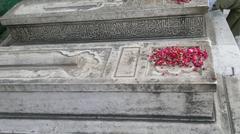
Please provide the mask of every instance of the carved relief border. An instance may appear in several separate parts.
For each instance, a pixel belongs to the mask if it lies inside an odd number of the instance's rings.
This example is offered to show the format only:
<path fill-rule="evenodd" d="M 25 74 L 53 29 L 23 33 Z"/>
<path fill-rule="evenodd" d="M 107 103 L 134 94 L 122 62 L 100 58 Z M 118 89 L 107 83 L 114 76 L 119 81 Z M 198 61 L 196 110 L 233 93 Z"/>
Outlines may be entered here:
<path fill-rule="evenodd" d="M 146 39 L 159 38 L 184 38 L 201 37 L 206 36 L 206 27 L 205 20 L 204 16 L 200 15 L 194 15 L 192 16 L 182 16 L 160 17 L 150 18 L 132 19 L 118 20 L 98 21 L 84 22 L 64 23 L 48 24 L 28 25 L 10 26 L 9 28 L 15 40 L 22 42 L 53 42 L 78 41 L 82 42 L 97 41 L 122 40 Z"/>

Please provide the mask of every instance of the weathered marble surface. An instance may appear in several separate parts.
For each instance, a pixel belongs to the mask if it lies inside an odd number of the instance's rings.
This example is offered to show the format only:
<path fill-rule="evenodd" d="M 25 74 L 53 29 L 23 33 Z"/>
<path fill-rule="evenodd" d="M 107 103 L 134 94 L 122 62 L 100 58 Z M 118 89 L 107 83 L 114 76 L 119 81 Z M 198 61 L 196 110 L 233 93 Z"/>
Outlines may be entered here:
<path fill-rule="evenodd" d="M 129 40 L 145 39 L 168 38 L 174 38 L 197 37 L 202 37 L 206 35 L 205 18 L 201 15 L 193 15 L 189 16 L 177 16 L 163 17 L 147 18 L 133 19 L 115 20 L 111 20 L 84 22 L 55 23 L 41 24 L 35 25 L 31 24 L 27 25 L 12 25 L 8 26 L 10 32 L 11 32 L 13 39 L 19 42 L 43 43 L 56 42 L 85 42 L 106 41 Z"/>
<path fill-rule="evenodd" d="M 117 121 L 81 120 L 55 120 L 31 119 L 33 120 L 25 119 L 0 119 L 0 133 L 12 133 L 35 134 L 64 134 L 68 133 L 73 134 L 95 134 L 93 133 L 102 134 L 154 134 L 160 134 L 158 133 L 167 134 L 234 134 L 231 131 L 231 116 L 229 116 L 229 112 L 228 105 L 226 105 L 228 101 L 225 90 L 225 88 L 220 81 L 218 85 L 218 90 L 214 97 L 214 104 L 216 111 L 216 121 L 211 123 L 202 122 L 200 123 L 178 122 L 174 121 L 170 122 L 158 122 L 136 121 Z M 214 26 L 219 25 L 222 27 L 210 27 L 216 30 L 216 37 L 222 39 L 213 46 L 215 68 L 220 75 L 224 75 L 227 71 L 223 69 L 234 64 L 237 68 L 237 60 L 234 60 L 235 63 L 230 64 L 229 60 L 233 60 L 234 56 L 233 55 L 237 56 L 235 52 L 239 50 L 234 47 L 228 49 L 232 51 L 227 51 L 225 56 L 230 57 L 226 60 L 222 58 L 215 58 L 220 55 L 216 51 L 224 51 L 224 48 L 228 46 L 234 45 L 231 40 L 227 40 L 227 38 L 222 38 L 229 36 L 229 30 L 224 31 L 225 25 L 225 20 L 218 16 L 219 17 L 213 18 L 214 22 Z M 14 50 L 21 50 L 21 47 L 15 47 L 14 46 Z M 4 48 L 4 51 L 13 49 L 13 48 Z M 34 48 L 28 47 L 24 47 L 30 50 Z M 218 22 L 224 22 L 224 26 Z M 227 42 L 230 43 L 227 45 L 223 45 Z M 46 94 L 50 94 L 49 92 L 45 92 Z M 224 47 L 217 47 L 222 45 Z M 67 46 L 67 47 L 71 48 L 71 46 Z M 18 96 L 19 99 L 22 96 Z M 9 92 L 5 92 L 6 94 Z M 29 94 L 32 92 L 28 92 Z"/>
<path fill-rule="evenodd" d="M 61 0 L 52 0 L 48 1 L 44 0 L 25 0 L 20 3 L 14 8 L 1 18 L 4 25 L 10 25 L 43 23 L 60 22 L 69 22 L 99 20 L 110 20 L 132 18 L 152 17 L 159 16 L 181 15 L 192 14 L 203 14 L 207 13 L 208 5 L 208 0 L 195 0 L 185 4 L 176 4 L 176 2 L 171 0 L 67 0 L 69 1 Z"/>
<path fill-rule="evenodd" d="M 213 55 L 216 55 L 212 58 L 214 59 L 214 64 L 216 73 L 226 75 L 240 75 L 240 61 L 239 63 L 240 55 L 240 51 L 235 39 L 229 27 L 225 17 L 224 17 L 220 11 L 213 11 L 209 16 L 211 19 L 210 23 L 211 23 L 215 24 L 208 27 L 211 29 L 209 36 L 209 37 L 213 37 L 212 40 L 212 49 Z M 215 33 L 215 35 L 210 35 L 213 33 Z"/>
<path fill-rule="evenodd" d="M 53 0 L 49 1 L 39 0 L 27 0 L 20 3 L 0 19 L 2 24 L 8 26 L 14 40 L 18 42 L 44 43 L 69 42 L 84 42 L 103 41 L 128 40 L 162 38 L 171 38 L 202 37 L 206 36 L 206 31 L 204 14 L 207 13 L 207 0 L 195 0 L 185 4 L 176 4 L 176 2 L 171 0 L 73 0 L 65 1 Z"/>
<path fill-rule="evenodd" d="M 214 42 L 215 42 L 212 48 L 213 52 L 214 66 L 216 73 L 224 76 L 222 82 L 219 83 L 224 83 L 218 85 L 218 92 L 222 94 L 219 98 L 226 98 L 217 103 L 221 105 L 225 105 L 224 111 L 227 111 L 225 115 L 224 116 L 226 122 L 228 120 L 229 123 L 227 123 L 222 122 L 222 123 L 224 127 L 226 123 L 229 126 L 229 132 L 225 132 L 225 133 L 229 134 L 236 134 L 240 133 L 240 119 L 239 121 L 240 114 L 239 109 L 240 105 L 239 101 L 240 85 L 239 87 L 240 65 L 240 53 L 239 48 L 231 32 L 230 28 L 229 28 L 224 15 L 219 11 L 214 11 L 209 14 L 213 28 L 212 26 L 212 33 L 216 34 L 212 37 L 216 37 Z M 225 91 L 221 92 L 219 89 L 223 89 Z M 220 112 L 219 113 L 223 112 L 223 108 Z"/>
<path fill-rule="evenodd" d="M 231 114 L 233 126 L 233 130 L 236 134 L 240 133 L 240 76 L 238 75 L 239 76 L 231 77 L 225 77 L 225 85 L 227 90 L 229 102 L 228 101 L 229 105 L 229 110 L 231 110 Z"/>
<path fill-rule="evenodd" d="M 68 133 L 73 134 L 82 134 L 84 133 L 89 134 L 93 133 L 106 134 L 120 133 L 129 134 L 144 134 L 148 133 L 157 134 L 160 132 L 166 134 L 210 134 L 230 134 L 227 130 L 223 130 L 228 126 L 228 122 L 225 120 L 221 120 L 222 116 L 226 118 L 225 112 L 221 107 L 225 103 L 215 103 L 218 101 L 217 96 L 215 96 L 214 105 L 218 111 L 216 114 L 217 119 L 216 122 L 208 123 L 204 122 L 200 122 L 196 123 L 190 122 L 162 121 L 158 121 L 160 122 L 154 121 L 151 122 L 147 121 L 120 121 L 86 120 L 65 120 L 67 119 L 56 120 L 50 119 L 52 120 L 40 119 L 41 118 L 35 119 L 0 119 L 0 133 L 13 133 L 34 134 L 64 134 Z M 218 97 L 222 101 L 223 97 Z M 31 93 L 28 93 L 29 96 Z M 18 96 L 19 98 L 22 96 Z M 223 123 L 223 125 L 220 124 Z"/>
<path fill-rule="evenodd" d="M 82 120 L 129 120 L 152 121 L 182 121 L 211 122 L 215 120 L 214 109 L 214 104 L 213 93 L 130 93 L 118 92 L 114 93 L 108 92 L 81 93 L 75 92 L 70 93 L 68 92 L 56 92 L 48 94 L 44 92 L 27 93 L 21 92 L 18 93 L 14 92 L 1 92 L 0 96 L 2 101 L 0 101 L 0 118 L 9 118 L 46 119 L 59 119 Z"/>
<path fill-rule="evenodd" d="M 174 41 L 167 40 L 163 41 L 148 41 L 144 42 L 140 41 L 132 42 L 106 43 L 72 44 L 35 46 L 11 47 L 2 48 L 0 51 L 0 83 L 1 91 L 125 91 L 148 92 L 212 92 L 216 90 L 216 77 L 213 69 L 211 51 L 208 41 L 202 40 L 178 40 Z M 185 47 L 198 46 L 209 51 L 209 57 L 205 64 L 206 70 L 201 74 L 197 72 L 191 71 L 187 68 L 183 69 L 175 67 L 168 69 L 168 74 L 163 76 L 162 73 L 166 73 L 166 69 L 156 67 L 147 60 L 148 54 L 150 54 L 153 48 L 172 46 L 176 45 Z"/>
<path fill-rule="evenodd" d="M 220 134 L 225 134 L 218 125 L 209 123 L 185 123 L 163 122 L 142 122 L 130 121 L 126 122 L 118 121 L 80 121 L 58 120 L 9 120 L 1 119 L 0 124 L 1 129 L 0 132 L 4 133 L 8 133 L 13 134 L 11 133 L 32 134 L 157 134 L 161 133 L 166 134 Z"/>
<path fill-rule="evenodd" d="M 165 120 L 184 121 L 211 122 L 215 120 L 213 94 L 216 90 L 216 77 L 213 69 L 210 42 L 204 39 L 196 40 L 185 39 L 181 40 L 143 41 L 139 41 L 108 43 L 93 43 L 81 44 L 77 43 L 73 44 L 49 45 L 19 46 L 2 47 L 0 50 L 0 96 L 4 101 L 0 101 L 0 118 L 24 118 L 54 119 L 117 120 L 137 120 L 158 121 Z M 191 71 L 191 68 L 183 68 L 173 67 L 168 69 L 169 73 L 163 76 L 162 73 L 166 71 L 165 67 L 161 68 L 151 65 L 147 58 L 154 48 L 168 47 L 166 46 L 176 46 L 185 47 L 198 46 L 209 51 L 209 58 L 204 65 L 206 69 L 202 74 Z"/>

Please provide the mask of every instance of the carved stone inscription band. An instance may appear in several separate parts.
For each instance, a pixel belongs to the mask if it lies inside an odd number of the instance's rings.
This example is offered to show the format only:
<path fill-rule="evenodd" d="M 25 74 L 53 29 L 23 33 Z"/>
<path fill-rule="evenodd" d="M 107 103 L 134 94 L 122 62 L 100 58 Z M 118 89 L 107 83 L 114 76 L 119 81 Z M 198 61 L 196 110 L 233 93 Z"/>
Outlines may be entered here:
<path fill-rule="evenodd" d="M 191 16 L 178 16 L 164 17 L 148 18 L 134 19 L 98 21 L 85 22 L 63 23 L 48 24 L 26 25 L 10 26 L 9 28 L 15 40 L 21 42 L 55 42 L 56 40 L 61 41 L 78 41 L 82 42 L 95 41 L 122 40 L 140 39 L 163 38 L 181 38 L 202 37 L 206 35 L 205 26 L 205 20 L 204 16 L 200 15 L 195 15 Z"/>

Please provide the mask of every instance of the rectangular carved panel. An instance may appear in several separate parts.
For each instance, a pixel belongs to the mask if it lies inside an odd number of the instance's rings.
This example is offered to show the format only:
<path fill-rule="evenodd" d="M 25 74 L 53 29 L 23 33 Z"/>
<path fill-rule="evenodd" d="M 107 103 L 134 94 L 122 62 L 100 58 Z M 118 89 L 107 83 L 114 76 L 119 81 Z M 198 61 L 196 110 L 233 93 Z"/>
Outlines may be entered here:
<path fill-rule="evenodd" d="M 123 48 L 120 56 L 120 60 L 119 60 L 115 76 L 118 77 L 134 77 L 136 72 L 137 63 L 140 52 L 140 48 Z"/>
<path fill-rule="evenodd" d="M 204 16 L 200 15 L 194 15 L 190 16 L 181 16 L 159 17 L 150 18 L 130 19 L 116 20 L 94 21 L 84 22 L 64 23 L 44 24 L 28 25 L 24 25 L 8 26 L 14 39 L 19 42 L 57 42 L 78 41 L 82 42 L 99 41 L 125 40 L 143 39 L 164 38 L 181 38 L 202 37 L 206 35 L 205 20 Z"/>
<path fill-rule="evenodd" d="M 0 78 L 46 78 L 50 79 L 51 78 L 82 78 L 80 79 L 89 78 L 97 78 L 102 77 L 109 57 L 112 50 L 111 48 L 94 48 L 78 49 L 61 49 L 57 50 L 57 49 L 37 51 L 31 51 L 27 50 L 23 51 L 16 51 L 11 53 L 5 52 L 1 52 L 0 57 Z"/>

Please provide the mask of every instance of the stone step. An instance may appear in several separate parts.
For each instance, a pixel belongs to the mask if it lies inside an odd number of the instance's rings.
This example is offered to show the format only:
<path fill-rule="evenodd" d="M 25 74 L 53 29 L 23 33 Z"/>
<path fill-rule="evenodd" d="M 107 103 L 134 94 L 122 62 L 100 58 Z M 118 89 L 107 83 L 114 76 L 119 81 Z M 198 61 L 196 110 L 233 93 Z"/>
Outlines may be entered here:
<path fill-rule="evenodd" d="M 119 120 L 126 121 L 124 120 L 141 121 L 176 121 L 207 122 L 211 122 L 215 121 L 213 93 L 140 93 L 118 92 L 50 92 L 0 92 L 0 119 L 42 119 L 87 120 Z"/>
<path fill-rule="evenodd" d="M 19 46 L 3 47 L 0 50 L 0 91 L 70 91 L 93 92 L 177 92 L 216 92 L 216 77 L 213 69 L 211 52 L 211 48 L 209 42 L 204 40 L 196 40 L 190 39 L 188 40 L 174 40 L 152 41 L 123 42 L 109 43 L 68 44 L 56 45 Z M 149 62 L 147 56 L 151 53 L 152 49 L 175 45 L 183 47 L 199 46 L 208 51 L 209 57 L 204 66 L 205 70 L 201 73 L 193 71 L 191 68 L 167 67 L 156 67 Z"/>
<path fill-rule="evenodd" d="M 1 19 L 1 23 L 7 26 L 11 33 L 13 38 L 18 42 L 44 43 L 55 42 L 73 42 L 77 41 L 82 42 L 124 40 L 144 39 L 161 38 L 170 38 L 201 37 L 206 36 L 205 15 L 208 10 L 208 0 L 193 0 L 188 3 L 177 4 L 174 0 L 67 0 L 69 1 L 61 0 L 48 0 L 50 1 L 42 0 L 27 0 L 21 2 L 5 15 Z"/>
<path fill-rule="evenodd" d="M 2 119 L 0 122 L 0 132 L 5 134 L 13 134 L 11 133 L 18 134 L 147 134 L 145 133 L 157 134 L 161 133 L 162 134 L 230 134 L 228 133 L 224 133 L 224 128 L 220 127 L 220 125 L 216 123 L 181 123 L 157 122 L 152 122 L 130 121 L 91 121 L 87 120 L 83 121 L 56 120 L 32 120 L 6 119 Z"/>

